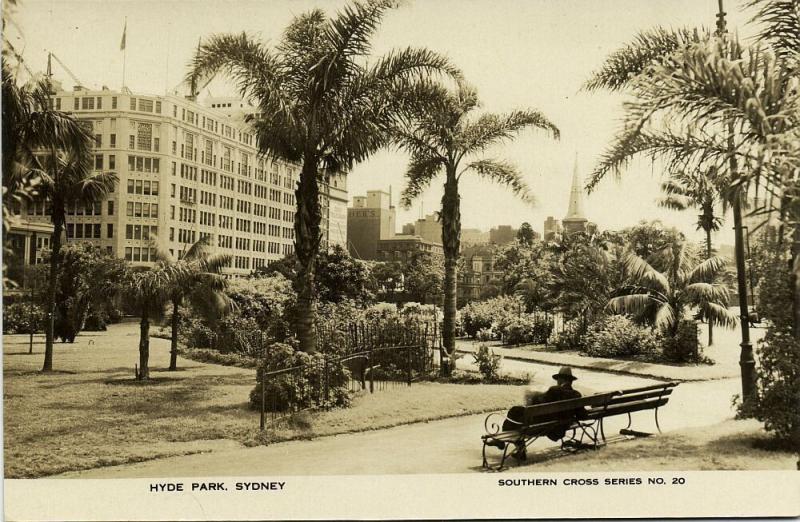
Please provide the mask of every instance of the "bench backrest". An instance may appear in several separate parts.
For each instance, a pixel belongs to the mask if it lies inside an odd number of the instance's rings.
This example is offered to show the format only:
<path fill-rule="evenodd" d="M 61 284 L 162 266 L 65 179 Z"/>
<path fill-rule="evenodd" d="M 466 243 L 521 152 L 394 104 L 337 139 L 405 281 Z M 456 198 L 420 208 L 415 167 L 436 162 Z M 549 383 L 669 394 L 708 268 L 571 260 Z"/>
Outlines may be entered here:
<path fill-rule="evenodd" d="M 619 392 L 610 392 L 578 398 L 552 402 L 524 407 L 524 413 L 521 421 L 526 425 L 534 425 L 551 421 L 555 419 L 564 418 L 568 418 L 573 414 L 585 411 L 586 407 L 591 409 L 602 407 L 610 402 Z"/>
<path fill-rule="evenodd" d="M 605 405 L 594 407 L 589 409 L 589 415 L 593 417 L 599 416 L 612 415 L 639 410 L 657 408 L 666 404 L 669 400 L 671 394 L 675 387 L 678 383 L 666 383 L 622 390 L 616 393 Z"/>

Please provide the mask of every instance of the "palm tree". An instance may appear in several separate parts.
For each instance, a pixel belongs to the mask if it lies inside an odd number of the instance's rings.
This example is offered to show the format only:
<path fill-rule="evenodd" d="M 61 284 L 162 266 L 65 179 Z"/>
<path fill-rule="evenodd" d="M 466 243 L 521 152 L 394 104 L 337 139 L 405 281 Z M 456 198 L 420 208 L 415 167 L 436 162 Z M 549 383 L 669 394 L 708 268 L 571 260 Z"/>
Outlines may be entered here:
<path fill-rule="evenodd" d="M 186 266 L 168 265 L 158 261 L 152 268 L 132 271 L 126 282 L 127 290 L 126 294 L 140 314 L 139 366 L 136 375 L 136 380 L 149 380 L 149 333 L 151 321 L 161 319 L 164 314 L 164 310 L 176 282 L 183 280 L 188 276 Z"/>
<path fill-rule="evenodd" d="M 157 252 L 159 261 L 165 265 L 177 268 L 176 277 L 169 292 L 169 299 L 172 305 L 171 330 L 170 371 L 177 371 L 178 333 L 181 321 L 180 308 L 184 301 L 188 301 L 194 309 L 206 317 L 217 317 L 229 309 L 230 304 L 224 293 L 229 281 L 221 273 L 222 268 L 229 264 L 231 256 L 227 254 L 217 254 L 213 252 L 209 237 L 203 237 L 192 245 L 183 253 L 178 261 L 174 261 L 170 255 L 161 251 Z"/>
<path fill-rule="evenodd" d="M 697 173 L 678 172 L 668 180 L 662 183 L 661 188 L 666 195 L 659 200 L 659 205 L 668 208 L 676 210 L 685 210 L 691 207 L 699 210 L 697 225 L 698 230 L 702 229 L 706 236 L 706 259 L 713 257 L 711 233 L 720 230 L 722 223 L 722 218 L 716 214 L 716 209 L 719 204 L 725 202 L 719 197 L 720 191 L 711 181 L 716 178 L 713 172 L 709 175 Z M 713 344 L 713 324 L 709 321 L 708 330 L 708 345 Z"/>
<path fill-rule="evenodd" d="M 460 74 L 446 59 L 428 50 L 410 48 L 394 51 L 368 64 L 366 59 L 371 51 L 371 41 L 385 13 L 395 2 L 391 0 L 367 0 L 348 4 L 333 19 L 317 8 L 294 18 L 276 46 L 269 46 L 244 34 L 215 35 L 200 47 L 191 65 L 188 81 L 193 85 L 220 72 L 226 73 L 237 81 L 241 95 L 258 105 L 259 114 L 251 118 L 260 151 L 269 157 L 301 164 L 300 178 L 296 189 L 295 250 L 297 257 L 297 330 L 301 351 L 312 352 L 316 350 L 314 282 L 316 263 L 321 241 L 319 187 L 332 174 L 345 172 L 386 144 L 387 131 L 413 99 L 408 95 L 424 96 L 425 89 L 412 89 L 413 85 L 431 73 L 444 72 L 456 78 Z"/>
<path fill-rule="evenodd" d="M 654 325 L 674 337 L 689 307 L 699 307 L 708 318 L 709 322 L 728 327 L 734 327 L 737 323 L 736 314 L 727 309 L 728 293 L 724 285 L 713 283 L 714 277 L 724 269 L 725 259 L 715 256 L 698 263 L 697 257 L 684 242 L 676 242 L 666 247 L 657 254 L 659 261 L 668 268 L 662 273 L 645 260 L 633 254 L 627 254 L 625 261 L 626 269 L 630 276 L 631 283 L 619 289 L 618 293 L 622 294 L 608 300 L 608 307 L 612 312 L 630 314 L 638 316 L 652 312 Z"/>
<path fill-rule="evenodd" d="M 794 181 L 800 172 L 800 97 L 796 88 L 800 59 L 800 20 L 797 0 L 754 0 L 748 4 L 759 8 L 754 20 L 761 23 L 763 31 L 753 46 L 743 46 L 736 37 L 725 34 L 716 35 L 707 30 L 653 30 L 640 33 L 631 44 L 612 54 L 601 69 L 586 84 L 587 89 L 627 90 L 635 96 L 625 107 L 625 125 L 597 166 L 588 185 L 591 190 L 609 172 L 618 173 L 634 156 L 643 155 L 665 162 L 667 172 L 714 172 L 728 183 L 720 196 L 729 203 L 740 203 L 751 184 L 762 185 L 768 196 L 782 202 L 781 218 L 797 232 L 795 241 L 800 242 L 800 206 L 795 204 L 797 189 Z M 800 338 L 800 306 L 796 306 L 795 335 Z M 796 248 L 796 273 L 800 276 L 800 248 Z M 797 292 L 800 301 L 800 277 L 797 277 Z"/>
<path fill-rule="evenodd" d="M 543 128 L 558 139 L 560 131 L 542 113 L 532 110 L 515 111 L 506 115 L 486 114 L 470 119 L 469 114 L 480 105 L 475 89 L 461 82 L 454 92 L 438 86 L 438 102 L 418 113 L 402 127 L 395 130 L 394 135 L 397 145 L 412 156 L 406 173 L 407 185 L 402 195 L 402 202 L 407 208 L 441 172 L 445 179 L 440 215 L 445 264 L 443 337 L 444 364 L 442 370 L 445 374 L 453 369 L 450 364 L 455 348 L 456 282 L 461 230 L 459 182 L 466 172 L 486 179 L 508 185 L 513 192 L 525 199 L 529 197 L 528 188 L 517 168 L 504 160 L 482 157 L 482 153 L 489 147 L 512 137 L 527 127 Z"/>

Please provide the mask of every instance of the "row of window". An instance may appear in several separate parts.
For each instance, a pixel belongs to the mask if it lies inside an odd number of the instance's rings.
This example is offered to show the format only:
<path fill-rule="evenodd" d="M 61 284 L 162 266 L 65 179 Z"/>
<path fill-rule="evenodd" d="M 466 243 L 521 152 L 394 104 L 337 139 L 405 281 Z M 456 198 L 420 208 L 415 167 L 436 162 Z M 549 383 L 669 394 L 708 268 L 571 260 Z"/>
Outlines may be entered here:
<path fill-rule="evenodd" d="M 125 238 L 129 240 L 145 240 L 156 239 L 158 232 L 158 227 L 149 225 L 138 225 L 126 224 L 126 234 Z"/>
<path fill-rule="evenodd" d="M 126 216 L 130 217 L 149 218 L 158 218 L 158 203 L 129 202 L 126 203 Z"/>
<path fill-rule="evenodd" d="M 102 239 L 101 234 L 101 224 L 97 223 L 68 223 L 66 226 L 66 230 L 67 238 L 74 239 Z M 113 224 L 109 223 L 106 227 L 106 239 L 113 239 Z"/>
<path fill-rule="evenodd" d="M 127 179 L 127 193 L 132 194 L 150 196 L 159 196 L 159 182 L 157 181 Z"/>
<path fill-rule="evenodd" d="M 157 259 L 156 248 L 140 247 L 125 247 L 125 259 L 134 262 L 155 262 Z"/>

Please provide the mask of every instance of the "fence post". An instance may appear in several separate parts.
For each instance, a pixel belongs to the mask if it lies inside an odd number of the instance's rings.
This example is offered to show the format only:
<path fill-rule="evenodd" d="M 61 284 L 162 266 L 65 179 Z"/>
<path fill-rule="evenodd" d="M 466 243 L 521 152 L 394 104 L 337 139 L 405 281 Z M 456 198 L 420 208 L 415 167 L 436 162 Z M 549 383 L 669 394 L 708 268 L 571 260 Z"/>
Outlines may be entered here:
<path fill-rule="evenodd" d="M 260 369 L 261 377 L 261 389 L 260 422 L 260 429 L 262 432 L 265 428 L 265 417 L 266 409 L 265 405 L 266 393 L 265 395 L 266 383 L 265 379 L 266 377 L 265 373 L 265 368 L 263 365 Z"/>
<path fill-rule="evenodd" d="M 324 399 L 325 403 L 324 406 L 327 410 L 329 403 L 329 371 L 328 356 L 324 354 L 324 374 L 323 379 Z"/>
<path fill-rule="evenodd" d="M 369 378 L 370 382 L 369 385 L 369 389 L 370 393 L 374 393 L 374 370 L 372 354 L 373 354 L 371 348 L 368 354 L 368 364 Z"/>
<path fill-rule="evenodd" d="M 407 382 L 409 386 L 411 386 L 412 380 L 412 356 L 413 344 L 409 344 L 407 348 Z"/>

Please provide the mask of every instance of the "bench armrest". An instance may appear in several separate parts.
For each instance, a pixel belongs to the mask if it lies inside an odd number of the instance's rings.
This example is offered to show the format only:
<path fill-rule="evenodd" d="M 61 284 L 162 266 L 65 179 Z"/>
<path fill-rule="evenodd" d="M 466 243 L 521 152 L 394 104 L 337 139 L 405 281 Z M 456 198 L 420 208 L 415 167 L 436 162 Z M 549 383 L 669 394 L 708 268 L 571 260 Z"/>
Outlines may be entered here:
<path fill-rule="evenodd" d="M 484 424 L 485 430 L 487 435 L 495 435 L 503 431 L 503 427 L 507 422 L 520 428 L 525 423 L 511 419 L 501 413 L 495 412 L 488 415 L 485 419 Z"/>

